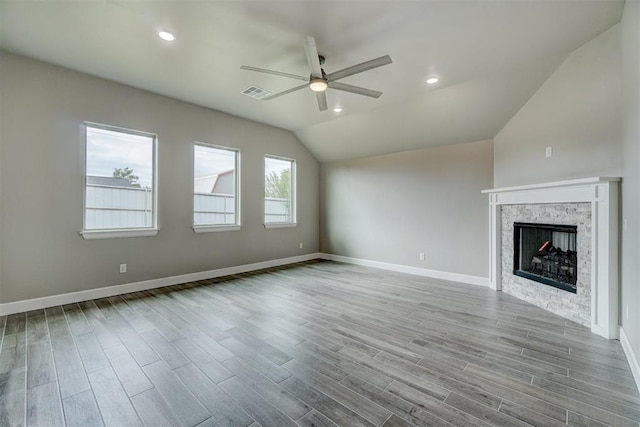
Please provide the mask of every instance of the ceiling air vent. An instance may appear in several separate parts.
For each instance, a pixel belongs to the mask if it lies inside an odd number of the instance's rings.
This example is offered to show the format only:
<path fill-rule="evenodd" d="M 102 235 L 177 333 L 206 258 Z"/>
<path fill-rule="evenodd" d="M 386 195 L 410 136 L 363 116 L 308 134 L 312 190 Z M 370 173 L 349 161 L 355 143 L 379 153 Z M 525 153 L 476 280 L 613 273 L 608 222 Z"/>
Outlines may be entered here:
<path fill-rule="evenodd" d="M 240 92 L 250 97 L 257 99 L 262 99 L 270 95 L 271 93 L 263 89 L 253 86 L 251 86 Z"/>

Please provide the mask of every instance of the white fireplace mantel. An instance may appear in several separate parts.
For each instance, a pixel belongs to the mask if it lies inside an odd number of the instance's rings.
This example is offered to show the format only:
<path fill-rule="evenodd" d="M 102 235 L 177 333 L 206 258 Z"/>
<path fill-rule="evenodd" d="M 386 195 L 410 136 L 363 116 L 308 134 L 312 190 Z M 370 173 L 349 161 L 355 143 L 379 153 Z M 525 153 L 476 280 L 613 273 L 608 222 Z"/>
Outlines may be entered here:
<path fill-rule="evenodd" d="M 489 194 L 490 224 L 490 264 L 489 279 L 490 287 L 497 291 L 502 290 L 501 251 L 501 205 L 520 205 L 562 203 L 591 203 L 592 209 L 591 316 L 591 331 L 608 339 L 618 339 L 618 198 L 620 177 L 592 177 L 581 179 L 485 190 L 481 193 Z"/>

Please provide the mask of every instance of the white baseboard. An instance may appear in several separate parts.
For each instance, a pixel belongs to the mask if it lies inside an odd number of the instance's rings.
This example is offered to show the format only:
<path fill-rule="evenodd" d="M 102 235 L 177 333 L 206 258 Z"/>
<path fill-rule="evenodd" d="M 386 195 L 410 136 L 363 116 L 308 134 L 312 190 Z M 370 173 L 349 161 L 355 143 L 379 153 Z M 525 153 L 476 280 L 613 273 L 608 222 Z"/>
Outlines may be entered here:
<path fill-rule="evenodd" d="M 321 259 L 329 260 L 370 267 L 410 274 L 438 279 L 463 283 L 489 287 L 489 279 L 484 277 L 461 274 L 420 268 L 389 263 L 354 258 L 338 255 L 323 253 L 318 254 Z"/>
<path fill-rule="evenodd" d="M 74 292 L 0 304 L 0 315 L 6 315 L 44 308 L 90 300 L 184 283 L 253 271 L 273 267 L 307 261 L 319 258 L 358 265 L 451 281 L 483 286 L 489 286 L 488 278 L 419 268 L 388 263 L 360 259 L 324 253 L 312 253 L 304 255 L 206 271 L 143 281 Z"/>
<path fill-rule="evenodd" d="M 634 352 L 623 328 L 621 325 L 619 329 L 620 341 L 623 349 L 629 364 L 635 380 L 637 389 L 640 391 L 640 365 L 638 360 Z"/>
<path fill-rule="evenodd" d="M 5 315 L 84 301 L 151 289 L 201 280 L 242 273 L 289 264 L 307 261 L 320 258 L 319 252 L 304 255 L 230 267 L 169 277 L 92 289 L 69 293 L 0 304 L 0 315 Z"/>

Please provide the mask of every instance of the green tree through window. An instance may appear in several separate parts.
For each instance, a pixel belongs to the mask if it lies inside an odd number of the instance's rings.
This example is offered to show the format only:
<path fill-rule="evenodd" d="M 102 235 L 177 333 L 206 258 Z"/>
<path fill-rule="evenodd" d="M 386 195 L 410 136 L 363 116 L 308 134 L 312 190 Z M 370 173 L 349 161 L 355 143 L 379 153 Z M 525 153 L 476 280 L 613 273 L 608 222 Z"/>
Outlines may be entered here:
<path fill-rule="evenodd" d="M 289 199 L 291 186 L 291 175 L 289 169 L 283 170 L 278 173 L 276 171 L 272 171 L 265 176 L 265 197 Z"/>
<path fill-rule="evenodd" d="M 126 179 L 135 187 L 140 188 L 140 184 L 137 181 L 139 180 L 139 176 L 133 175 L 134 170 L 127 167 L 123 168 L 114 168 L 113 177 Z"/>

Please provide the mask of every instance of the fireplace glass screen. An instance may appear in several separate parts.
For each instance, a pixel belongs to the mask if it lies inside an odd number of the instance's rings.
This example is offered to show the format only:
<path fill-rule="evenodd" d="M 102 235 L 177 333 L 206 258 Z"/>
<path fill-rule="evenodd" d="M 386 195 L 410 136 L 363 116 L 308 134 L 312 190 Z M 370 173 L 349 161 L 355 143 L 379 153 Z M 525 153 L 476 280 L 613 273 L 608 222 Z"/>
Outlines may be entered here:
<path fill-rule="evenodd" d="M 569 225 L 518 223 L 514 223 L 514 274 L 523 277 L 570 292 L 576 293 L 577 273 L 577 250 L 576 245 L 577 227 Z"/>

